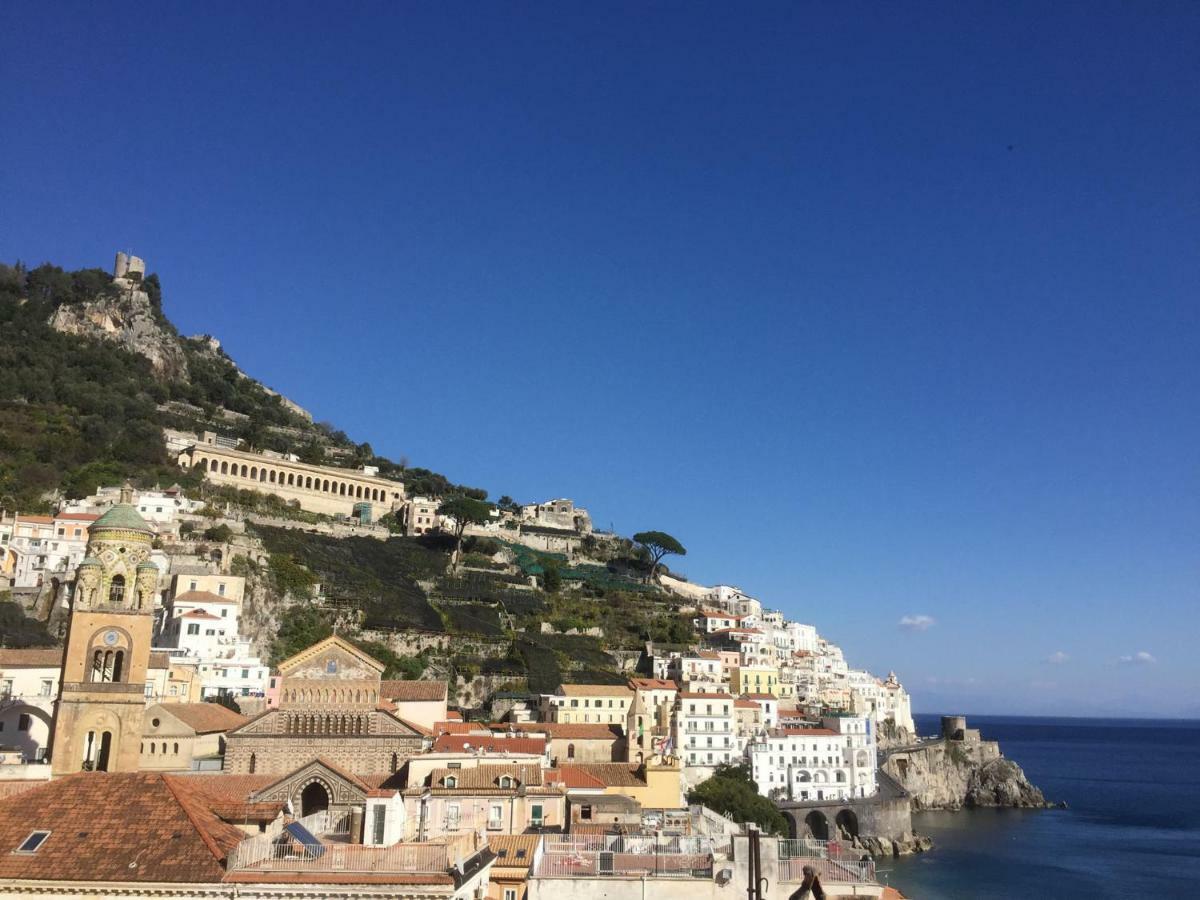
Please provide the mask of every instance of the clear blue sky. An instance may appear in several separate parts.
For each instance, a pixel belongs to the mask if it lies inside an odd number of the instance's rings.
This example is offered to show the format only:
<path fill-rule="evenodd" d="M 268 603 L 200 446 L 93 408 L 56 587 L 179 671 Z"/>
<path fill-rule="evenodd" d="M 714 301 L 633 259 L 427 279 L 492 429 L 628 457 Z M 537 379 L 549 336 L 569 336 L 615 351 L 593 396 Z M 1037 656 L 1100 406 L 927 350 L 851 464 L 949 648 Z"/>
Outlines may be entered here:
<path fill-rule="evenodd" d="M 163 281 L 168 312 L 185 333 L 213 332 L 245 369 L 382 452 L 525 501 L 569 495 L 620 531 L 667 529 L 690 548 L 680 568 L 695 580 L 734 582 L 843 643 L 852 664 L 899 671 L 924 710 L 1200 715 L 1200 175 L 1200 7 L 1193 3 L 651 4 L 71 4 L 7 2 L 0 51 L 0 259 L 107 267 L 119 247 L 142 255 Z M 932 618 L 926 629 L 899 627 L 903 616 Z"/>

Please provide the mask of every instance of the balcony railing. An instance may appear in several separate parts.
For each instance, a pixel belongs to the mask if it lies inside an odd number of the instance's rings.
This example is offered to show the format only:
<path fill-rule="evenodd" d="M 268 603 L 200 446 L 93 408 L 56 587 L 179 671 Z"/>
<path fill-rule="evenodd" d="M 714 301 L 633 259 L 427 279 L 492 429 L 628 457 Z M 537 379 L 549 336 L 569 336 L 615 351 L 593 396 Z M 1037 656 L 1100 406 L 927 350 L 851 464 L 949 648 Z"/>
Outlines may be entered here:
<path fill-rule="evenodd" d="M 388 846 L 364 846 L 319 839 L 317 844 L 305 844 L 285 832 L 273 837 L 262 835 L 242 841 L 231 855 L 228 867 L 229 872 L 296 872 L 308 874 L 336 873 L 389 874 L 443 874 L 456 866 L 461 869 L 466 861 L 488 846 L 485 838 L 475 833 L 423 843 L 399 843 Z"/>
<path fill-rule="evenodd" d="M 652 835 L 547 836 L 544 840 L 543 851 L 536 865 L 535 877 L 556 878 L 638 877 L 685 878 L 712 878 L 713 858 L 711 842 L 705 837 L 665 837 Z"/>
<path fill-rule="evenodd" d="M 803 881 L 803 866 L 812 866 L 824 882 L 836 882 L 874 883 L 876 879 L 875 862 L 869 858 L 861 859 L 861 853 L 840 842 L 804 838 L 800 839 L 780 839 L 778 843 L 779 877 L 781 881 Z"/>

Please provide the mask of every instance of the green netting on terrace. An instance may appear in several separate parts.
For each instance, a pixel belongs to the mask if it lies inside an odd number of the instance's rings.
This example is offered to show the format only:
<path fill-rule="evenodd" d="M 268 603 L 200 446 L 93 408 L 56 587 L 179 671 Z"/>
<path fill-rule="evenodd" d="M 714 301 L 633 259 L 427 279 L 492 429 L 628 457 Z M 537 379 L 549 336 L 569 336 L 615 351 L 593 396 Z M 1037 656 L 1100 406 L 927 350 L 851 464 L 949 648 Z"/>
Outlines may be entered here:
<path fill-rule="evenodd" d="M 561 576 L 564 580 L 582 582 L 593 588 L 652 593 L 657 591 L 654 587 L 631 578 L 611 571 L 606 567 L 598 565 L 585 565 L 561 569 Z"/>

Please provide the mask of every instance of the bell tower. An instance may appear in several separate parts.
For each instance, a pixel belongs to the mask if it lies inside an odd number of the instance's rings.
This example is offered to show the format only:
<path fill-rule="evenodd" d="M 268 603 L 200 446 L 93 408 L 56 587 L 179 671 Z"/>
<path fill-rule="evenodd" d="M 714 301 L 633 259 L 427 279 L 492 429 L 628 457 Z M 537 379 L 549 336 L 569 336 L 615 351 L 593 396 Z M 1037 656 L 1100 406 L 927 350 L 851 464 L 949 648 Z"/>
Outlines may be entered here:
<path fill-rule="evenodd" d="M 138 769 L 145 702 L 144 689 L 152 637 L 158 570 L 149 560 L 154 532 L 132 504 L 132 487 L 126 483 L 118 502 L 91 525 L 86 556 L 78 567 L 72 599 L 52 741 L 52 774 L 59 775 L 85 770 L 130 772 Z"/>

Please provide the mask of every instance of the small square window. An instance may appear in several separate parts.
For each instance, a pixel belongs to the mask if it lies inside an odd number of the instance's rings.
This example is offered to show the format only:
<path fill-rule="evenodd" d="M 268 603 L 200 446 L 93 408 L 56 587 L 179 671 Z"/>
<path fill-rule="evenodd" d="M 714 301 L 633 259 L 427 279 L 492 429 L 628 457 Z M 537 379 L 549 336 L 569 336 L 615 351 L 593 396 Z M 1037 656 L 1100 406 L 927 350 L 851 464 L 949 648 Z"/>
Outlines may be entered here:
<path fill-rule="evenodd" d="M 33 831 L 22 843 L 15 852 L 22 853 L 33 853 L 37 851 L 50 834 L 50 831 Z"/>

